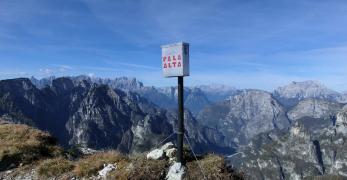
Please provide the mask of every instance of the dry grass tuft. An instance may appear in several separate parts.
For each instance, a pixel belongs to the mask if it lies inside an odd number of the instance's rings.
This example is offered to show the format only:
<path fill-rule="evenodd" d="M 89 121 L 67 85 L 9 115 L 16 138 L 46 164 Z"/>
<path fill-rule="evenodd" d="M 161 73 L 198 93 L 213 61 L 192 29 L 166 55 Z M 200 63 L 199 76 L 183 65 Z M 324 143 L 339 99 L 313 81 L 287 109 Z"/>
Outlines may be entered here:
<path fill-rule="evenodd" d="M 1 124 L 0 127 L 0 171 L 16 167 L 21 164 L 23 165 L 32 163 L 32 162 L 43 158 L 50 157 L 54 157 L 62 154 L 62 149 L 56 145 L 56 139 L 49 135 L 49 134 L 36 129 L 25 125 L 11 124 Z"/>
<path fill-rule="evenodd" d="M 147 160 L 144 154 L 140 154 L 142 155 L 135 155 L 131 158 L 129 163 L 125 164 L 110 174 L 109 178 L 111 179 L 128 180 L 140 180 L 165 179 L 166 174 L 169 167 L 169 164 L 167 160 Z"/>
<path fill-rule="evenodd" d="M 82 157 L 76 161 L 70 161 L 62 157 L 63 149 L 56 145 L 56 140 L 47 133 L 25 125 L 9 124 L 0 124 L 0 171 L 6 170 L 12 168 L 18 167 L 19 165 L 36 166 L 39 177 L 44 179 L 53 178 L 63 179 L 65 178 L 70 179 L 75 176 L 86 178 L 92 178 L 96 176 L 98 171 L 104 167 L 104 164 L 115 164 L 116 170 L 110 172 L 107 179 L 134 180 L 139 180 L 164 179 L 170 166 L 168 159 L 158 160 L 147 160 L 145 154 L 133 155 L 129 157 L 115 151 L 99 152 L 95 154 Z M 227 167 L 223 157 L 215 155 L 207 155 L 199 161 L 203 168 L 208 179 L 243 179 L 242 176 L 236 173 L 231 169 Z M 187 161 L 187 170 L 186 179 L 190 180 L 203 179 L 204 177 L 200 170 L 189 149 L 185 146 L 184 151 L 184 156 Z M 22 166 L 22 168 L 27 166 Z"/>
<path fill-rule="evenodd" d="M 243 179 L 242 175 L 235 172 L 231 169 L 227 167 L 223 157 L 216 155 L 209 154 L 200 160 L 199 161 L 200 165 L 201 165 L 205 175 L 207 179 L 224 180 L 236 180 Z M 204 176 L 199 167 L 196 161 L 192 161 L 187 163 L 187 170 L 186 179 L 191 180 L 200 179 L 204 179 Z"/>
<path fill-rule="evenodd" d="M 65 173 L 69 172 L 73 170 L 74 166 L 73 162 L 70 161 L 60 157 L 60 158 L 49 159 L 42 162 L 38 167 L 38 174 L 43 177 L 56 177 L 60 176 Z"/>
<path fill-rule="evenodd" d="M 79 160 L 76 165 L 74 169 L 74 174 L 75 174 L 80 177 L 86 177 L 96 175 L 96 174 L 99 170 L 103 168 L 104 164 L 117 164 L 118 167 L 121 164 L 125 164 L 128 160 L 128 158 L 122 154 L 118 152 L 114 151 L 109 151 L 107 152 L 103 152 L 87 156 L 86 157 Z"/>

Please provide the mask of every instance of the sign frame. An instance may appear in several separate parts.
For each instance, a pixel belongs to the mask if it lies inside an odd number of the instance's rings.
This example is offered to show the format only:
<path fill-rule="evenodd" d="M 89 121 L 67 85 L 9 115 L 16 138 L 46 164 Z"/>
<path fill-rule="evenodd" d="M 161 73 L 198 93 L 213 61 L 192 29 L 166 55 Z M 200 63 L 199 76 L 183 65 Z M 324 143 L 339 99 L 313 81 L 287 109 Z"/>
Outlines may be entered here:
<path fill-rule="evenodd" d="M 177 43 L 169 44 L 161 46 L 162 52 L 162 70 L 163 76 L 168 78 L 173 77 L 181 77 L 188 76 L 190 75 L 189 60 L 189 43 L 183 42 L 179 42 Z"/>

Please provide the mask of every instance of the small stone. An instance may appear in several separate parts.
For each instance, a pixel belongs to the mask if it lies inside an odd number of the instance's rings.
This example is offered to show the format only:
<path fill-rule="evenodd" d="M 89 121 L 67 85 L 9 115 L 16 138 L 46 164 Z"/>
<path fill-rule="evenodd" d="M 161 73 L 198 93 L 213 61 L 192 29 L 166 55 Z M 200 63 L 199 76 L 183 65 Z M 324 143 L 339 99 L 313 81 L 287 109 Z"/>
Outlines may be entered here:
<path fill-rule="evenodd" d="M 185 167 L 180 163 L 174 163 L 170 168 L 168 173 L 166 177 L 167 180 L 182 180 L 186 172 Z"/>
<path fill-rule="evenodd" d="M 161 149 L 156 149 L 147 154 L 147 159 L 159 160 L 164 158 L 164 151 Z"/>
<path fill-rule="evenodd" d="M 82 147 L 78 149 L 83 153 L 81 154 L 87 155 L 91 155 L 96 153 L 99 151 L 89 148 L 85 147 Z"/>
<path fill-rule="evenodd" d="M 102 178 L 106 178 L 107 174 L 112 171 L 116 169 L 116 166 L 112 164 L 107 164 L 109 165 L 104 165 L 104 168 L 98 172 L 98 176 Z"/>
<path fill-rule="evenodd" d="M 169 164 L 174 164 L 176 161 L 176 157 L 172 157 L 174 158 L 169 158 Z"/>
<path fill-rule="evenodd" d="M 160 149 L 164 151 L 166 151 L 166 150 L 174 148 L 174 144 L 171 142 L 167 142 L 169 143 L 164 144 Z"/>
<path fill-rule="evenodd" d="M 172 158 L 176 156 L 177 149 L 175 148 L 170 148 L 172 149 L 167 149 L 165 152 L 166 156 L 170 158 Z"/>

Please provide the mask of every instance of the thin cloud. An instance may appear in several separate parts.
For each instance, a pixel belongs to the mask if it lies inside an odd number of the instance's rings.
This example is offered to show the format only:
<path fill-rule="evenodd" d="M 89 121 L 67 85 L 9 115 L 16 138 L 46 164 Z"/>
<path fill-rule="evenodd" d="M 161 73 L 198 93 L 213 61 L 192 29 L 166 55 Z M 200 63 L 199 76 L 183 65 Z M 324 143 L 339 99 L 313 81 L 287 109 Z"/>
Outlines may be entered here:
<path fill-rule="evenodd" d="M 0 72 L 0 75 L 7 76 L 21 76 L 26 75 L 29 73 L 20 71 L 8 72 L 9 71 L 5 72 Z"/>
<path fill-rule="evenodd" d="M 38 70 L 40 71 L 39 72 L 43 74 L 45 76 L 50 76 L 54 74 L 52 73 L 56 72 L 52 69 L 50 68 L 42 68 Z"/>
<path fill-rule="evenodd" d="M 150 85 L 176 84 L 175 79 L 162 79 L 160 67 L 160 45 L 183 40 L 191 43 L 191 76 L 187 78 L 187 83 L 198 84 L 205 81 L 226 83 L 237 86 L 269 89 L 290 81 L 311 79 L 319 80 L 337 90 L 347 89 L 345 82 L 347 78 L 347 36 L 346 32 L 347 22 L 346 3 L 341 1 L 282 1 L 270 0 L 265 3 L 261 1 L 210 1 L 198 2 L 181 0 L 166 2 L 156 0 L 111 2 L 107 0 L 65 1 L 40 1 L 0 0 L 0 61 L 3 70 L 17 70 L 11 75 L 4 75 L 0 73 L 1 77 L 23 76 L 19 72 L 42 76 L 46 74 L 63 75 L 75 75 L 93 73 L 97 76 L 109 77 L 120 76 L 135 76 L 141 78 Z"/>
<path fill-rule="evenodd" d="M 90 66 L 81 66 L 80 69 L 83 70 L 89 70 L 100 71 L 98 72 L 102 71 L 115 72 L 134 72 L 134 71 L 127 69 L 116 68 L 108 67 L 100 67 L 94 66 L 96 67 L 92 66 L 94 67 Z"/>
<path fill-rule="evenodd" d="M 143 69 L 154 70 L 158 70 L 161 68 L 158 68 L 150 66 L 143 65 L 139 64 L 125 63 L 118 63 L 118 62 L 114 64 L 119 65 L 131 67 Z"/>
<path fill-rule="evenodd" d="M 74 69 L 72 66 L 68 65 L 55 64 L 51 64 L 54 66 L 61 67 L 61 68 L 70 69 L 70 70 Z"/>
<path fill-rule="evenodd" d="M 160 68 L 158 68 L 154 67 L 141 64 L 129 63 L 120 62 L 108 60 L 104 60 L 103 62 L 105 62 L 107 64 L 114 66 L 123 66 L 134 69 L 134 68 L 137 69 L 153 70 L 160 70 Z"/>

